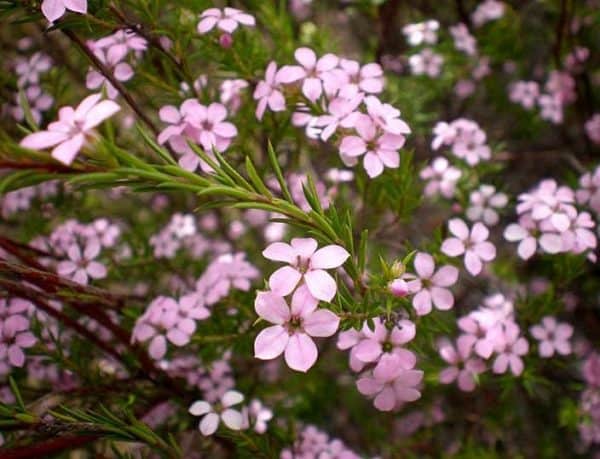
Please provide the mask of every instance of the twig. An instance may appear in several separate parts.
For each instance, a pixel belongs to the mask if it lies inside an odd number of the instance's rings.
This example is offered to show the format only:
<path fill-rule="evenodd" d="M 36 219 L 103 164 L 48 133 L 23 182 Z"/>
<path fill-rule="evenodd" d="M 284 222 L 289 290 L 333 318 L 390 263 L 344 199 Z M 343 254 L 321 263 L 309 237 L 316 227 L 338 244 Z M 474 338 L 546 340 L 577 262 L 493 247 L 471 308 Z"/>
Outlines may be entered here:
<path fill-rule="evenodd" d="M 9 293 L 16 296 L 24 298 L 30 301 L 37 307 L 60 322 L 64 325 L 72 329 L 98 347 L 118 360 L 126 364 L 128 364 L 117 351 L 98 338 L 97 335 L 75 320 L 66 315 L 61 311 L 54 308 L 47 302 L 41 298 L 39 293 L 34 293 L 20 284 L 16 282 L 0 279 L 0 287 L 4 289 Z"/>

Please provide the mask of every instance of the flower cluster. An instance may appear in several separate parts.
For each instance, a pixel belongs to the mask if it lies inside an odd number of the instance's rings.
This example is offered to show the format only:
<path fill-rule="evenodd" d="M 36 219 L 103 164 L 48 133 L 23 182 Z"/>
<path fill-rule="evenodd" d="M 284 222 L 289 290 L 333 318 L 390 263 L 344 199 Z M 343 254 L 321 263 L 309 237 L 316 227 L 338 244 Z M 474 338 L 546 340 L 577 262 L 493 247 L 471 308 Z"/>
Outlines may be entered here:
<path fill-rule="evenodd" d="M 240 410 L 232 408 L 244 401 L 244 396 L 239 391 L 231 390 L 224 393 L 217 402 L 210 403 L 204 400 L 200 400 L 193 403 L 189 408 L 189 413 L 195 416 L 203 416 L 199 424 L 199 429 L 202 434 L 206 436 L 214 434 L 217 430 L 220 423 L 222 423 L 228 428 L 232 430 L 245 430 L 252 427 L 254 431 L 261 434 L 267 431 L 267 423 L 272 419 L 273 415 L 272 411 L 264 406 L 260 401 L 255 399 L 251 401 L 249 405 L 243 406 Z"/>
<path fill-rule="evenodd" d="M 17 76 L 17 86 L 26 99 L 29 111 L 35 123 L 40 124 L 42 120 L 42 115 L 51 108 L 54 102 L 54 98 L 42 89 L 41 82 L 41 77 L 51 69 L 53 63 L 50 57 L 43 53 L 38 51 L 27 57 L 20 57 L 14 63 L 14 70 Z M 18 121 L 25 121 L 25 110 L 20 99 L 20 93 L 15 93 L 14 105 L 9 105 L 9 110 L 14 119 Z"/>
<path fill-rule="evenodd" d="M 37 341 L 36 337 L 30 332 L 30 320 L 29 315 L 32 310 L 32 304 L 24 299 L 14 298 L 0 298 L 0 375 L 4 376 L 11 372 L 11 367 L 23 367 L 26 360 L 24 349 L 31 348 Z"/>
<path fill-rule="evenodd" d="M 480 162 L 491 158 L 491 148 L 486 144 L 487 136 L 477 123 L 471 120 L 460 118 L 449 123 L 443 122 L 438 122 L 434 129 L 434 138 L 432 142 L 432 149 L 437 150 L 442 146 L 446 146 L 450 147 L 452 154 L 457 157 L 465 161 L 468 165 L 473 166 Z"/>
<path fill-rule="evenodd" d="M 125 82 L 131 80 L 135 74 L 133 68 L 126 60 L 129 54 L 134 54 L 136 58 L 140 57 L 147 47 L 147 41 L 132 31 L 119 30 L 113 34 L 100 39 L 96 41 L 88 41 L 87 45 L 92 51 L 96 57 L 112 75 L 118 82 Z M 98 70 L 92 67 L 88 71 L 86 78 L 86 87 L 91 90 L 101 90 L 106 91 L 107 96 L 111 99 L 115 99 L 119 94 L 117 90 L 107 78 Z"/>
<path fill-rule="evenodd" d="M 441 383 L 448 384 L 457 381 L 458 387 L 463 391 L 473 391 L 476 385 L 477 377 L 487 370 L 486 361 L 493 359 L 492 368 L 493 372 L 497 374 L 506 373 L 509 369 L 513 375 L 518 376 L 523 372 L 524 366 L 522 357 L 528 353 L 529 347 L 527 340 L 521 335 L 521 330 L 514 317 L 513 303 L 500 294 L 496 294 L 486 298 L 483 305 L 458 320 L 458 326 L 462 333 L 456 340 L 455 345 L 447 339 L 441 339 L 438 344 L 440 356 L 450 366 L 441 371 L 439 377 Z"/>
<path fill-rule="evenodd" d="M 407 402 L 411 402 L 420 398 L 421 394 L 418 388 L 423 378 L 423 371 L 414 369 L 417 360 L 415 354 L 403 347 L 415 337 L 416 329 L 414 323 L 406 319 L 401 319 L 397 322 L 385 321 L 375 317 L 372 329 L 365 323 L 360 331 L 353 329 L 340 333 L 337 344 L 338 348 L 342 350 L 350 350 L 350 368 L 359 374 L 356 384 L 359 392 L 373 400 L 374 405 L 378 410 L 385 411 L 397 410 Z"/>
<path fill-rule="evenodd" d="M 196 283 L 194 290 L 183 295 L 178 300 L 164 296 L 160 296 L 152 301 L 148 306 L 144 314 L 139 317 L 132 332 L 132 342 L 141 342 L 148 343 L 148 349 L 150 356 L 156 360 L 162 360 L 167 353 L 167 341 L 178 347 L 187 346 L 196 330 L 197 321 L 207 319 L 211 314 L 210 308 L 227 296 L 231 290 L 249 291 L 252 280 L 258 277 L 258 270 L 245 260 L 245 253 L 221 255 L 211 262 Z"/>
<path fill-rule="evenodd" d="M 200 166 L 203 171 L 212 171 L 211 167 L 198 156 L 190 146 L 188 142 L 199 144 L 211 157 L 213 148 L 222 153 L 228 148 L 237 134 L 237 128 L 230 122 L 226 121 L 228 114 L 227 109 L 223 104 L 214 102 L 206 106 L 201 104 L 195 99 L 186 99 L 179 108 L 169 105 L 162 107 L 159 112 L 160 120 L 170 125 L 158 135 L 158 142 L 162 144 L 167 142 L 176 153 L 180 155 L 179 163 L 182 168 L 193 172 Z"/>
<path fill-rule="evenodd" d="M 518 254 L 523 259 L 528 259 L 535 254 L 538 247 L 545 253 L 554 254 L 568 252 L 576 254 L 588 253 L 590 259 L 595 259 L 593 251 L 597 245 L 597 239 L 594 232 L 595 222 L 587 211 L 579 212 L 575 206 L 575 192 L 567 186 L 559 186 L 554 179 L 546 179 L 530 192 L 521 194 L 518 198 L 519 202 L 516 209 L 519 216 L 519 221 L 508 226 L 503 235 L 508 241 L 519 241 Z"/>
<path fill-rule="evenodd" d="M 340 440 L 335 438 L 331 439 L 327 433 L 321 431 L 312 425 L 307 425 L 299 434 L 293 446 L 282 451 L 279 459 L 321 458 L 358 459 L 361 457 L 351 450 Z"/>
<path fill-rule="evenodd" d="M 330 337 L 338 330 L 339 318 L 330 310 L 317 308 L 319 301 L 331 302 L 337 291 L 336 281 L 325 270 L 340 267 L 349 256 L 346 250 L 336 245 L 330 245 L 317 250 L 317 241 L 311 238 L 294 238 L 290 244 L 279 242 L 271 244 L 262 253 L 268 260 L 287 262 L 287 266 L 278 269 L 269 277 L 269 291 L 257 293 L 254 309 L 261 318 L 273 324 L 260 332 L 255 341 L 255 357 L 265 360 L 273 359 L 284 353 L 286 363 L 294 370 L 305 372 L 313 366 L 318 356 L 318 350 L 311 337 Z M 292 294 L 290 304 L 283 298 Z"/>
<path fill-rule="evenodd" d="M 286 110 L 286 94 L 295 95 L 294 86 L 299 89 L 303 97 L 296 101 L 296 110 L 293 117 L 293 125 L 306 127 L 308 136 L 328 141 L 334 134 L 339 143 L 339 153 L 346 166 L 355 166 L 361 156 L 368 176 L 372 178 L 379 176 L 385 168 L 398 168 L 400 159 L 398 151 L 404 144 L 406 135 L 410 133 L 410 128 L 400 117 L 400 112 L 389 104 L 383 103 L 375 96 L 383 90 L 383 71 L 378 64 L 372 63 L 361 66 L 358 62 L 327 54 L 319 58 L 310 48 L 298 48 L 294 54 L 298 65 L 286 65 L 277 70 L 277 63 L 271 62 L 267 68 L 264 81 L 259 82 L 253 97 L 258 101 L 256 115 L 261 120 L 267 107 L 274 112 Z M 310 104 L 318 104 L 324 113 L 315 114 Z"/>

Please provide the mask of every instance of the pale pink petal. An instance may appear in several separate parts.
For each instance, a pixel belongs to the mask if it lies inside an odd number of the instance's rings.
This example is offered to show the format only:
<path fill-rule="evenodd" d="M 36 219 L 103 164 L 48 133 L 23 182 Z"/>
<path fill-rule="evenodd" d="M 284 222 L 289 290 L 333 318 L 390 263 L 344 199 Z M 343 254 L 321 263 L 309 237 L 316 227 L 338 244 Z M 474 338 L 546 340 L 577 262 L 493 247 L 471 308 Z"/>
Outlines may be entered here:
<path fill-rule="evenodd" d="M 333 277 L 323 270 L 311 270 L 304 275 L 304 279 L 312 295 L 316 298 L 323 301 L 330 302 L 334 297 L 337 291 L 337 286 Z"/>
<path fill-rule="evenodd" d="M 304 319 L 311 315 L 316 309 L 319 301 L 313 296 L 306 285 L 302 284 L 297 288 L 292 297 L 291 304 L 291 314 L 294 316 L 298 316 Z"/>
<path fill-rule="evenodd" d="M 11 345 L 8 349 L 8 359 L 11 365 L 17 367 L 22 367 L 25 362 L 25 355 L 21 348 L 15 345 Z"/>
<path fill-rule="evenodd" d="M 448 226 L 449 230 L 453 235 L 462 240 L 466 240 L 469 236 L 469 230 L 467 226 L 463 220 L 456 218 L 449 220 Z"/>
<path fill-rule="evenodd" d="M 457 268 L 449 265 L 445 265 L 436 272 L 432 278 L 432 283 L 437 286 L 444 287 L 448 287 L 454 285 L 458 279 L 459 272 Z"/>
<path fill-rule="evenodd" d="M 389 411 L 393 410 L 396 404 L 396 395 L 392 387 L 386 386 L 376 397 L 374 401 L 374 405 L 378 410 L 383 411 Z"/>
<path fill-rule="evenodd" d="M 207 16 L 200 21 L 197 26 L 197 30 L 199 34 L 204 34 L 208 32 L 214 28 L 216 24 L 218 19 L 215 17 L 211 16 Z"/>
<path fill-rule="evenodd" d="M 300 64 L 306 68 L 314 68 L 316 64 L 316 56 L 313 50 L 305 47 L 301 47 L 296 50 L 294 54 L 295 58 Z"/>
<path fill-rule="evenodd" d="M 350 255 L 345 249 L 337 245 L 328 245 L 316 251 L 311 257 L 311 268 L 316 269 L 327 269 L 336 268 L 344 264 Z"/>
<path fill-rule="evenodd" d="M 238 411 L 230 409 L 227 409 L 222 412 L 221 417 L 225 425 L 229 428 L 233 430 L 241 430 L 243 423 L 243 418 L 242 414 Z"/>
<path fill-rule="evenodd" d="M 42 12 L 49 22 L 53 22 L 63 16 L 66 11 L 63 0 L 43 0 L 41 7 Z"/>
<path fill-rule="evenodd" d="M 276 242 L 269 245 L 262 253 L 264 257 L 271 260 L 278 261 L 286 262 L 291 264 L 295 264 L 297 255 L 295 250 L 289 244 L 281 242 Z"/>
<path fill-rule="evenodd" d="M 276 326 L 267 327 L 258 334 L 255 340 L 254 349 L 255 357 L 262 360 L 269 360 L 277 357 L 283 353 L 289 341 L 289 335 L 286 329 L 280 325 L 274 325 Z"/>
<path fill-rule="evenodd" d="M 152 358 L 156 360 L 162 359 L 166 353 L 167 346 L 165 337 L 161 335 L 154 337 L 151 342 L 149 348 L 149 353 Z"/>
<path fill-rule="evenodd" d="M 447 367 L 441 371 L 439 375 L 439 379 L 442 384 L 449 384 L 451 383 L 457 378 L 459 371 L 457 367 Z"/>
<path fill-rule="evenodd" d="M 483 268 L 483 264 L 480 258 L 471 250 L 467 250 L 464 260 L 465 266 L 467 270 L 471 275 L 475 276 L 479 274 Z"/>
<path fill-rule="evenodd" d="M 221 399 L 222 405 L 225 407 L 230 407 L 238 404 L 243 402 L 244 398 L 243 394 L 237 391 L 231 390 L 225 393 Z"/>
<path fill-rule="evenodd" d="M 219 417 L 216 413 L 212 412 L 204 416 L 199 425 L 199 429 L 202 435 L 208 436 L 213 434 L 217 430 L 219 423 Z"/>
<path fill-rule="evenodd" d="M 106 119 L 110 117 L 120 110 L 120 106 L 115 102 L 110 100 L 106 100 L 99 103 L 89 110 L 87 113 L 83 127 L 84 130 L 88 130 L 96 126 L 102 122 Z"/>
<path fill-rule="evenodd" d="M 465 252 L 465 247 L 463 243 L 460 239 L 456 238 L 449 238 L 444 240 L 441 247 L 441 251 L 445 254 L 452 257 L 459 256 Z"/>
<path fill-rule="evenodd" d="M 297 270 L 290 266 L 285 266 L 275 271 L 269 278 L 269 286 L 273 292 L 281 296 L 286 296 L 292 292 L 302 278 L 302 274 Z"/>
<path fill-rule="evenodd" d="M 72 11 L 84 14 L 87 12 L 87 0 L 63 0 L 64 6 L 68 9 Z"/>
<path fill-rule="evenodd" d="M 87 266 L 86 270 L 89 276 L 94 279 L 100 279 L 105 278 L 107 274 L 107 270 L 105 266 L 99 262 L 91 261 Z"/>
<path fill-rule="evenodd" d="M 312 238 L 293 238 L 291 241 L 291 245 L 295 250 L 297 255 L 305 259 L 307 259 L 311 257 L 317 249 L 318 245 L 316 240 Z"/>
<path fill-rule="evenodd" d="M 53 149 L 51 154 L 53 158 L 61 162 L 66 165 L 70 165 L 73 161 L 83 145 L 84 141 L 84 134 L 77 134 L 72 138 L 65 141 L 57 146 Z"/>
<path fill-rule="evenodd" d="M 414 261 L 414 266 L 416 271 L 420 278 L 425 279 L 431 278 L 434 272 L 435 267 L 435 263 L 433 257 L 429 254 L 422 252 L 416 254 Z"/>
<path fill-rule="evenodd" d="M 355 357 L 364 362 L 373 362 L 378 359 L 382 352 L 382 348 L 380 343 L 372 339 L 363 339 L 353 348 L 353 352 Z"/>
<path fill-rule="evenodd" d="M 412 304 L 416 311 L 418 315 L 425 315 L 431 312 L 432 304 L 431 293 L 427 290 L 422 290 L 418 293 L 417 293 L 413 299 Z"/>
<path fill-rule="evenodd" d="M 431 295 L 433 303 L 437 309 L 442 310 L 448 310 L 452 308 L 454 303 L 454 299 L 452 293 L 448 289 L 436 287 L 431 287 Z"/>
<path fill-rule="evenodd" d="M 256 297 L 255 302 L 255 310 L 260 317 L 272 323 L 280 325 L 288 321 L 290 317 L 290 310 L 284 298 L 272 292 L 266 291 L 268 292 L 259 292 Z"/>
<path fill-rule="evenodd" d="M 49 147 L 54 146 L 68 139 L 68 134 L 63 132 L 51 131 L 41 131 L 30 134 L 20 141 L 20 145 L 26 148 L 33 149 L 44 149 Z"/>
<path fill-rule="evenodd" d="M 289 337 L 289 341 L 285 350 L 285 361 L 290 368 L 298 371 L 305 372 L 313 366 L 317 359 L 318 355 L 318 350 L 313 340 L 307 335 L 303 333 L 297 333 Z"/>
<path fill-rule="evenodd" d="M 188 412 L 193 415 L 196 416 L 201 416 L 210 412 L 212 409 L 211 405 L 208 402 L 204 401 L 196 401 L 189 407 Z"/>

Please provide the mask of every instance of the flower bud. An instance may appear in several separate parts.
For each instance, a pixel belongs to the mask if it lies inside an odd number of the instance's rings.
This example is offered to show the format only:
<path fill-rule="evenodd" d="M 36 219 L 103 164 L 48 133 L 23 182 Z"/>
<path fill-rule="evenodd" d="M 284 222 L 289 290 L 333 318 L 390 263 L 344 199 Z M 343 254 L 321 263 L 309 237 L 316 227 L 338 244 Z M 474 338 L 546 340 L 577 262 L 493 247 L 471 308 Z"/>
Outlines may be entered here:
<path fill-rule="evenodd" d="M 233 44 L 233 38 L 231 34 L 227 33 L 223 33 L 219 38 L 219 43 L 221 47 L 226 49 L 230 48 Z"/>
<path fill-rule="evenodd" d="M 395 261 L 392 265 L 390 269 L 390 271 L 391 275 L 395 278 L 401 277 L 405 272 L 406 268 L 404 264 L 400 261 Z"/>
<path fill-rule="evenodd" d="M 400 278 L 392 280 L 388 285 L 388 289 L 394 296 L 399 297 L 403 297 L 407 296 L 409 292 L 409 288 L 407 282 Z"/>

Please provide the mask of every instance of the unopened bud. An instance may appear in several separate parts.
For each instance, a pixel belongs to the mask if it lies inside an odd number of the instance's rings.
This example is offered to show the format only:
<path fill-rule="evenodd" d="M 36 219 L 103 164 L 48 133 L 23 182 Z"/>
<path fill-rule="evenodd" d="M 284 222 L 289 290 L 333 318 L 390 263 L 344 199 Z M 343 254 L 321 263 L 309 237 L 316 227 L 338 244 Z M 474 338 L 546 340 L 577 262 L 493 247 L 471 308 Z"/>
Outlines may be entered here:
<path fill-rule="evenodd" d="M 388 286 L 389 290 L 394 296 L 399 297 L 406 297 L 409 293 L 409 288 L 407 282 L 402 279 L 398 278 L 389 283 Z"/>
<path fill-rule="evenodd" d="M 391 275 L 395 278 L 401 277 L 405 272 L 406 269 L 404 264 L 400 261 L 395 261 L 392 265 L 390 269 Z"/>
<path fill-rule="evenodd" d="M 233 38 L 231 34 L 227 33 L 223 33 L 219 38 L 219 43 L 221 47 L 226 49 L 231 48 L 231 47 L 233 43 Z"/>

